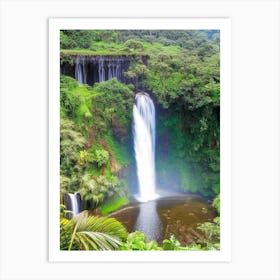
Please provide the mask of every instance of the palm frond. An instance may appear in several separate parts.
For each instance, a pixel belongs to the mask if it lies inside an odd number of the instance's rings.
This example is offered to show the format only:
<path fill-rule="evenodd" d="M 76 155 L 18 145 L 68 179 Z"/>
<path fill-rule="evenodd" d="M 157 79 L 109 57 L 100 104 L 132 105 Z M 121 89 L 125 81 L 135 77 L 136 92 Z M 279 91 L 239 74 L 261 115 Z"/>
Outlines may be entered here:
<path fill-rule="evenodd" d="M 67 240 L 63 242 L 64 246 L 63 247 L 65 250 L 65 244 L 68 244 L 68 250 L 112 250 L 116 249 L 122 245 L 122 241 L 125 241 L 127 237 L 127 232 L 124 226 L 120 222 L 113 218 L 104 217 L 88 216 L 88 211 L 83 211 L 78 215 L 71 220 L 69 220 L 62 218 L 60 223 L 61 229 L 61 233 L 64 233 L 63 237 L 68 238 L 68 242 Z"/>

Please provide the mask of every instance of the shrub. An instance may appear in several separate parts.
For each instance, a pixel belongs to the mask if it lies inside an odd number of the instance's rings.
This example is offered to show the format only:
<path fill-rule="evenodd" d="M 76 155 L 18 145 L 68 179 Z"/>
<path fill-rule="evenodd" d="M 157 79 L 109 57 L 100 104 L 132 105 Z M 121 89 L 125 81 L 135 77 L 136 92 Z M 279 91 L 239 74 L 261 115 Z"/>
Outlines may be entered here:
<path fill-rule="evenodd" d="M 108 176 L 98 175 L 100 176 L 94 178 L 87 174 L 82 177 L 82 181 L 80 185 L 79 192 L 81 194 L 82 200 L 86 202 L 91 209 L 99 205 L 107 198 L 111 197 L 116 194 L 122 197 L 126 197 L 126 191 L 123 187 L 118 177 L 112 175 Z"/>
<path fill-rule="evenodd" d="M 174 235 L 171 235 L 170 239 L 167 239 L 163 240 L 163 250 L 178 250 L 180 247 L 180 242 L 176 239 Z"/>
<path fill-rule="evenodd" d="M 98 149 L 94 151 L 93 160 L 97 163 L 98 167 L 100 167 L 106 164 L 107 164 L 107 163 L 109 159 L 109 155 L 108 151 L 107 151 L 103 149 Z"/>
<path fill-rule="evenodd" d="M 130 233 L 127 238 L 126 243 L 125 243 L 119 248 L 122 250 L 162 250 L 162 248 L 158 246 L 157 242 L 155 241 L 146 242 L 146 238 L 144 234 L 144 233 L 137 231 L 136 232 Z"/>
<path fill-rule="evenodd" d="M 143 51 L 144 49 L 143 43 L 139 41 L 132 39 L 127 40 L 124 44 L 124 46 L 128 48 L 130 50 L 128 51 L 133 51 L 137 50 L 139 51 Z"/>
<path fill-rule="evenodd" d="M 219 250 L 220 248 L 220 217 L 215 217 L 212 223 L 208 222 L 203 223 L 198 225 L 197 228 L 201 230 L 206 234 L 206 238 L 202 240 L 199 241 L 203 246 L 204 247 L 209 250 Z"/>
<path fill-rule="evenodd" d="M 82 134 L 76 131 L 74 123 L 68 120 L 62 119 L 61 118 L 60 129 L 60 160 L 61 174 L 65 175 L 66 174 L 71 174 L 73 170 L 72 170 L 76 164 L 78 160 L 79 151 L 83 149 L 86 143 L 86 142 Z"/>
<path fill-rule="evenodd" d="M 64 88 L 61 88 L 60 93 L 60 104 L 64 111 L 68 117 L 74 118 L 76 117 L 76 113 L 80 105 L 80 101 L 78 96 L 74 95 L 71 91 Z"/>
<path fill-rule="evenodd" d="M 83 166 L 86 165 L 89 159 L 89 155 L 87 151 L 85 150 L 83 150 L 79 152 L 79 158 L 78 160 L 79 164 Z"/>
<path fill-rule="evenodd" d="M 220 193 L 218 196 L 217 195 L 213 201 L 212 205 L 217 211 L 219 215 L 220 213 Z"/>

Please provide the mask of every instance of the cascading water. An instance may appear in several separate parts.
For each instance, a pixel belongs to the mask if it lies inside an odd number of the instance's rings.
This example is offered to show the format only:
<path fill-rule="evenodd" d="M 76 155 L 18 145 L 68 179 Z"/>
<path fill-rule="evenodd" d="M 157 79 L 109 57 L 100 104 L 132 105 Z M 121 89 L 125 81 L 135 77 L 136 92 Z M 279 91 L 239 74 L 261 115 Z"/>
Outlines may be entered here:
<path fill-rule="evenodd" d="M 143 202 L 147 201 L 152 200 L 158 197 L 158 196 L 155 190 L 156 189 L 155 182 L 156 181 L 155 174 L 155 108 L 152 100 L 147 93 L 142 92 L 136 94 L 134 107 L 133 108 L 133 117 L 134 125 L 133 129 L 134 145 L 135 157 L 136 161 L 137 173 L 139 188 L 139 195 L 137 198 L 138 200 Z"/>
<path fill-rule="evenodd" d="M 99 82 L 104 82 L 106 80 L 105 75 L 104 60 L 102 56 L 99 61 L 98 71 L 99 73 Z"/>
<path fill-rule="evenodd" d="M 68 193 L 68 195 L 70 199 L 70 209 L 68 210 L 72 211 L 74 217 L 75 216 L 80 212 L 80 203 L 79 194 L 77 192 L 73 194 L 72 193 Z"/>
<path fill-rule="evenodd" d="M 70 65 L 61 68 L 61 73 L 72 76 L 74 74 L 75 79 L 80 83 L 92 85 L 97 82 L 103 82 L 115 78 L 124 83 L 126 79 L 123 73 L 128 70 L 130 62 L 130 58 L 123 56 L 87 56 L 79 55 L 74 58 L 74 72 L 72 73 L 70 70 Z"/>
<path fill-rule="evenodd" d="M 75 78 L 78 82 L 82 83 L 86 83 L 87 77 L 86 78 L 85 63 L 85 59 L 82 57 L 78 56 L 75 61 Z"/>

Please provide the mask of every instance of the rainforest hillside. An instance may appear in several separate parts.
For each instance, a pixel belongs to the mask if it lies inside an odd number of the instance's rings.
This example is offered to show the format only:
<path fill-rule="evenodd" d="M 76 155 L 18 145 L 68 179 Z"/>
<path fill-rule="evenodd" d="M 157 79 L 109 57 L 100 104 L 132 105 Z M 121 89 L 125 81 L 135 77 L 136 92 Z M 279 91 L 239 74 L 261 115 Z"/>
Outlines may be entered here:
<path fill-rule="evenodd" d="M 201 194 L 212 197 L 219 192 L 219 117 L 220 109 L 219 40 L 219 31 L 149 30 L 110 31 L 78 30 L 66 30 L 61 32 L 61 65 L 67 61 L 71 65 L 75 56 L 116 56 L 124 55 L 129 58 L 129 66 L 124 74 L 126 84 L 110 80 L 102 84 L 95 83 L 92 88 L 86 85 L 81 85 L 66 77 L 62 77 L 62 120 L 66 119 L 72 123 L 73 127 L 83 135 L 85 143 L 80 149 L 85 148 L 88 154 L 93 152 L 97 144 L 110 154 L 111 170 L 133 165 L 131 141 L 131 123 L 133 99 L 133 90 L 141 89 L 150 93 L 156 103 L 157 109 L 157 147 L 156 160 L 158 186 L 165 188 L 170 187 Z M 101 137 L 103 144 L 93 141 L 95 137 Z M 92 105 L 96 113 L 92 114 Z M 118 155 L 119 151 L 123 151 L 123 155 Z"/>
<path fill-rule="evenodd" d="M 219 220 L 220 164 L 220 62 L 219 30 L 60 30 L 60 171 L 61 217 L 60 246 L 62 250 L 105 250 L 109 249 L 134 250 L 214 250 L 219 249 L 220 224 Z M 144 177 L 155 178 L 156 200 L 144 203 L 135 202 L 143 192 L 151 188 L 150 181 Z M 177 194 L 176 203 L 163 197 Z M 89 232 L 82 232 L 79 222 L 88 227 Z M 149 130 L 143 123 L 142 117 L 149 119 Z M 136 121 L 135 110 L 139 110 L 140 118 Z M 95 232 L 104 231 L 105 237 Z M 122 208 L 121 212 L 115 210 Z"/>

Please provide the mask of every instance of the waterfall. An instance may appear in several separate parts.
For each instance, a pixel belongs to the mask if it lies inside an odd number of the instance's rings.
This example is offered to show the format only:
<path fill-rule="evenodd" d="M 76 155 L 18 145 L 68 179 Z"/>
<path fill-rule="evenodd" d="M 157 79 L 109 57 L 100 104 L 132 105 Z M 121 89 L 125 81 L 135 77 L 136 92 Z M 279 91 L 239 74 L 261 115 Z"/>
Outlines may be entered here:
<path fill-rule="evenodd" d="M 108 80 L 112 79 L 114 76 L 114 65 L 111 64 L 113 63 L 109 63 L 108 68 Z"/>
<path fill-rule="evenodd" d="M 99 60 L 98 68 L 99 76 L 99 82 L 102 82 L 106 80 L 105 75 L 104 60 L 105 59 L 101 56 Z"/>
<path fill-rule="evenodd" d="M 77 56 L 75 60 L 75 78 L 78 82 L 82 83 L 86 83 L 87 77 L 86 78 L 85 63 L 85 59 L 79 56 Z"/>
<path fill-rule="evenodd" d="M 73 58 L 74 60 L 74 69 L 70 70 L 73 66 L 65 64 L 61 69 L 61 73 L 72 76 L 79 82 L 83 84 L 87 84 L 92 85 L 97 82 L 103 82 L 110 79 L 115 78 L 124 83 L 127 81 L 123 73 L 128 70 L 130 63 L 130 58 L 126 56 L 94 56 L 78 55 Z"/>
<path fill-rule="evenodd" d="M 68 203 L 66 202 L 67 209 L 71 211 L 73 214 L 73 216 L 76 216 L 80 211 L 80 197 L 79 193 L 75 192 L 77 193 L 68 193 L 66 199 L 64 200 L 69 202 Z M 68 198 L 70 199 L 67 199 Z"/>
<path fill-rule="evenodd" d="M 152 100 L 148 94 L 140 92 L 136 94 L 134 107 L 133 108 L 133 117 L 134 125 L 133 129 L 134 145 L 135 156 L 137 171 L 138 182 L 139 186 L 139 193 L 138 200 L 143 202 L 155 199 L 158 195 L 156 194 L 155 179 L 156 181 L 155 174 L 155 108 Z"/>
<path fill-rule="evenodd" d="M 120 81 L 122 81 L 121 68 L 121 63 L 117 63 L 115 71 L 114 76 L 115 77 Z"/>

